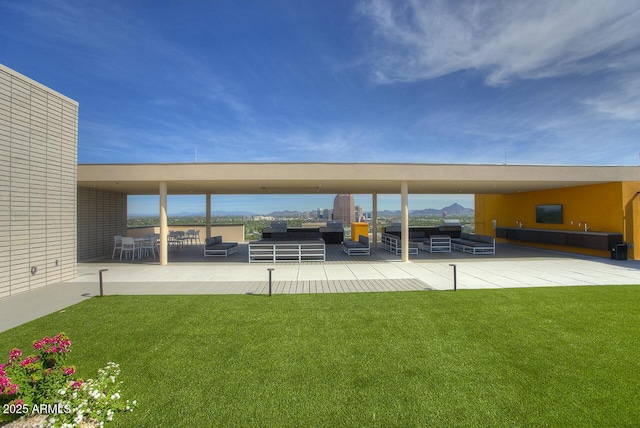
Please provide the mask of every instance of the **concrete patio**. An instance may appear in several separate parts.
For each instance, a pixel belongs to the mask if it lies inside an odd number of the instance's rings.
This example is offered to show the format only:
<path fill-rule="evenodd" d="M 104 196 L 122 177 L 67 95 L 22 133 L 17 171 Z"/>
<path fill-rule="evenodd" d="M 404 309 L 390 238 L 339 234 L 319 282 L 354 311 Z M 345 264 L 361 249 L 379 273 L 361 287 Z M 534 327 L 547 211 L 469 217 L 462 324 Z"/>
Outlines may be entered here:
<path fill-rule="evenodd" d="M 78 276 L 73 280 L 0 299 L 0 331 L 4 331 L 99 294 L 99 270 L 108 269 L 103 275 L 105 295 L 199 294 L 268 294 L 268 268 L 274 268 L 272 290 L 274 294 L 371 292 L 422 290 L 453 290 L 453 264 L 457 265 L 457 286 L 458 290 L 526 287 L 581 286 L 628 284 L 640 284 L 640 261 L 620 261 L 499 244 L 495 255 L 471 255 L 458 252 L 435 254 L 421 252 L 408 263 L 401 262 L 399 257 L 378 249 L 369 256 L 346 256 L 339 245 L 327 245 L 327 261 L 307 263 L 247 263 L 247 246 L 243 243 L 238 253 L 226 258 L 211 257 L 203 258 L 201 247 L 187 247 L 183 252 L 171 252 L 168 266 L 160 266 L 157 259 L 148 258 L 133 262 L 107 259 L 78 264 Z"/>

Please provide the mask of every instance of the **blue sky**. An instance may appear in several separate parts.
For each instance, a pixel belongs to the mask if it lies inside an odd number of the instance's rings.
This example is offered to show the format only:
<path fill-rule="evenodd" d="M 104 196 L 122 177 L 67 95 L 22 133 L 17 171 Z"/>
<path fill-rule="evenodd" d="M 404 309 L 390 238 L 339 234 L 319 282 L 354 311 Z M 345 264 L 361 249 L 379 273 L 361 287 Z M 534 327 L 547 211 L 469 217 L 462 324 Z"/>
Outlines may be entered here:
<path fill-rule="evenodd" d="M 0 5 L 0 62 L 80 102 L 79 163 L 193 162 L 197 156 L 198 162 L 392 162 L 597 165 L 639 165 L 640 155 L 640 1 L 568 1 L 294 1 L 57 1 L 1 0 Z M 415 197 L 414 209 L 424 208 L 422 199 Z M 433 199 L 424 199 L 424 204 L 444 205 Z M 394 201 L 380 209 L 397 209 Z M 251 200 L 235 197 L 238 206 Z M 307 210 L 318 204 L 311 198 Z"/>

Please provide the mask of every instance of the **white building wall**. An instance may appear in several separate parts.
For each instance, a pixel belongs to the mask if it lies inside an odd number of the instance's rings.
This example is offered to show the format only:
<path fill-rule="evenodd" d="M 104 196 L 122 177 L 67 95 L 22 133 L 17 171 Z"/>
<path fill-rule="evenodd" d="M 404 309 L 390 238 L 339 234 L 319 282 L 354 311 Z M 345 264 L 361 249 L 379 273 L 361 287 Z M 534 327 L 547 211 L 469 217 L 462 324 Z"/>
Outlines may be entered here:
<path fill-rule="evenodd" d="M 3 244 L 3 250 L 0 254 L 0 297 L 2 297 L 74 278 L 76 274 L 77 125 L 78 121 L 78 103 L 0 64 L 0 240 Z"/>

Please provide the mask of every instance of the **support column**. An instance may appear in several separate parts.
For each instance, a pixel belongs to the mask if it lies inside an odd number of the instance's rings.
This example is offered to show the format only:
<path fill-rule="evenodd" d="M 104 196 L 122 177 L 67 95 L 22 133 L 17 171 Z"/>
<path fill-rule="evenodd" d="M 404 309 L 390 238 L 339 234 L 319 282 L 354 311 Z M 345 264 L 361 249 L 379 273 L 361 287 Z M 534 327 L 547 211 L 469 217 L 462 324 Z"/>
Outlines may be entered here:
<path fill-rule="evenodd" d="M 401 254 L 401 258 L 402 262 L 409 262 L 409 228 L 408 205 L 408 184 L 405 180 L 401 184 Z"/>
<path fill-rule="evenodd" d="M 377 193 L 373 193 L 372 196 L 372 242 L 371 244 L 372 248 L 377 248 L 378 233 L 377 230 L 378 226 L 377 207 Z"/>
<path fill-rule="evenodd" d="M 627 220 L 626 229 L 623 238 L 628 243 L 631 248 L 628 248 L 628 253 L 627 255 L 629 260 L 640 260 L 640 227 L 637 225 L 640 225 L 640 193 L 637 193 L 632 197 L 631 201 L 627 206 L 626 218 Z"/>
<path fill-rule="evenodd" d="M 210 238 L 211 236 L 211 193 L 207 193 L 206 196 L 206 238 Z"/>
<path fill-rule="evenodd" d="M 159 253 L 160 265 L 168 265 L 168 233 L 167 206 L 167 182 L 161 182 L 159 190 L 160 196 L 160 230 L 159 249 Z"/>

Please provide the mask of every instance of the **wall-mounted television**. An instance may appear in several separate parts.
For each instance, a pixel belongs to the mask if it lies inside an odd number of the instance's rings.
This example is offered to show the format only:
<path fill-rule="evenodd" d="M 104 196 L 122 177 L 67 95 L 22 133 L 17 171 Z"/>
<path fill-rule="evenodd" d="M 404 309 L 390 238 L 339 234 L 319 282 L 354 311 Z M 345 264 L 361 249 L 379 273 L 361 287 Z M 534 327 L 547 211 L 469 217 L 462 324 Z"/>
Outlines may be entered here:
<path fill-rule="evenodd" d="M 536 223 L 555 224 L 563 224 L 563 208 L 561 204 L 547 204 L 545 205 L 536 205 Z"/>

